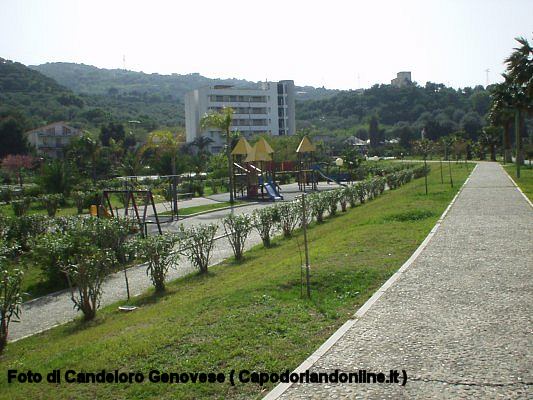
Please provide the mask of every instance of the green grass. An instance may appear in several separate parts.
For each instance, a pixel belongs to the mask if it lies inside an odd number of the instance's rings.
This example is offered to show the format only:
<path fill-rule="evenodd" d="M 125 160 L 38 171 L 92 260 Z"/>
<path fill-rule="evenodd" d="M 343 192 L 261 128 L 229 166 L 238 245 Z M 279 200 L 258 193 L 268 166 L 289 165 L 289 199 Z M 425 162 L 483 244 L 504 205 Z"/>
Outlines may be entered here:
<path fill-rule="evenodd" d="M 533 200 L 533 168 L 528 166 L 521 166 L 520 173 L 520 178 L 516 178 L 516 165 L 507 164 L 502 166 L 503 167 L 524 193 L 532 202 Z"/>
<path fill-rule="evenodd" d="M 466 169 L 453 165 L 455 188 L 441 184 L 438 168 L 430 174 L 430 195 L 424 195 L 424 179 L 419 179 L 395 191 L 387 192 L 377 199 L 311 227 L 308 232 L 311 265 L 312 300 L 300 298 L 300 274 L 302 238 L 300 231 L 291 240 L 275 239 L 273 248 L 267 249 L 258 246 L 247 252 L 242 263 L 227 261 L 211 269 L 207 276 L 192 275 L 173 282 L 164 296 L 154 296 L 151 292 L 133 300 L 140 309 L 128 314 L 118 312 L 115 304 L 100 311 L 95 321 L 88 323 L 74 321 L 38 335 L 10 344 L 0 359 L 0 397 L 12 399 L 43 398 L 66 399 L 74 398 L 125 399 L 175 399 L 225 398 L 238 399 L 260 398 L 275 385 L 270 384 L 262 388 L 254 384 L 183 384 L 173 385 L 148 383 L 128 385 L 120 384 L 79 385 L 75 384 L 7 384 L 7 369 L 39 371 L 45 373 L 54 369 L 98 372 L 103 369 L 126 371 L 141 371 L 146 374 L 152 369 L 163 371 L 225 371 L 244 369 L 277 372 L 295 368 L 317 348 L 365 302 L 409 257 L 431 229 L 468 174 Z M 431 210 L 434 214 L 419 218 L 416 210 Z"/>

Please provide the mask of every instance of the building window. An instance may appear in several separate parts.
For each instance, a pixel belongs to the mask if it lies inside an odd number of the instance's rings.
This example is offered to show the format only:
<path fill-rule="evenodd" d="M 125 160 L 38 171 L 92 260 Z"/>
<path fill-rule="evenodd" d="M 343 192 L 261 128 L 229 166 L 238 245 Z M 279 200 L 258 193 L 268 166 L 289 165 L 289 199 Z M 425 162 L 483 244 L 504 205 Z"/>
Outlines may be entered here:
<path fill-rule="evenodd" d="M 277 90 L 278 94 L 283 94 L 284 92 L 283 84 L 278 84 L 277 86 Z"/>

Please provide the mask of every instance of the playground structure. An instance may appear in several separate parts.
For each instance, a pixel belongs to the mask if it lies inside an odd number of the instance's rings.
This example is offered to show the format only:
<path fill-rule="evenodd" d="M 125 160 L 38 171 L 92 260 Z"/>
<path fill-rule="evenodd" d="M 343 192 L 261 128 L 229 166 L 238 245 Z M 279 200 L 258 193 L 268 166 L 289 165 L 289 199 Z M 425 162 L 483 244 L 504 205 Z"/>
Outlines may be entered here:
<path fill-rule="evenodd" d="M 248 199 L 278 201 L 283 200 L 277 178 L 286 174 L 296 177 L 299 191 L 313 191 L 318 190 L 318 182 L 320 177 L 328 181 L 343 186 L 346 186 L 341 182 L 350 180 L 349 174 L 329 174 L 329 167 L 324 171 L 315 159 L 316 148 L 306 135 L 304 136 L 296 150 L 297 156 L 297 161 L 274 162 L 271 155 L 275 152 L 263 137 L 252 147 L 244 137 L 240 138 L 231 152 L 233 167 L 233 188 L 234 196 Z"/>

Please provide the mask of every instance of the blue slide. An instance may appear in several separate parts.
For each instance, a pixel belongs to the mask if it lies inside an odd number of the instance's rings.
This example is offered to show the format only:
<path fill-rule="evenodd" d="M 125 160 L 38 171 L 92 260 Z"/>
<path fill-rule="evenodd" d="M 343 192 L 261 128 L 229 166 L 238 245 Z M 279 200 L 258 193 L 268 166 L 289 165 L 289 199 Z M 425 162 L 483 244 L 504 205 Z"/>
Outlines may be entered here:
<path fill-rule="evenodd" d="M 322 171 L 318 165 L 315 165 L 311 168 L 315 171 L 325 179 L 329 181 L 333 182 L 341 186 L 345 186 L 346 187 L 347 185 L 340 182 L 333 178 L 328 176 Z"/>
<path fill-rule="evenodd" d="M 264 184 L 264 186 L 271 200 L 283 200 L 283 196 L 280 195 L 272 181 L 269 181 Z"/>

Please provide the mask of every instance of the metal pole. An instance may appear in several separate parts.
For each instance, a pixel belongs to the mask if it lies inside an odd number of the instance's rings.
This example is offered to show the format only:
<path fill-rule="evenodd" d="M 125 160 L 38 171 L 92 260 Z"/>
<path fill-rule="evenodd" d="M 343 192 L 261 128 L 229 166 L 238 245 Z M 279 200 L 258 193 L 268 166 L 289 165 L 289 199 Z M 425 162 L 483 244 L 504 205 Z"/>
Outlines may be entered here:
<path fill-rule="evenodd" d="M 445 183 L 443 181 L 443 173 L 442 158 L 440 158 L 440 170 L 441 180 L 441 184 Z"/>
<path fill-rule="evenodd" d="M 424 164 L 425 172 L 424 170 L 425 186 L 425 194 L 428 195 L 428 191 L 427 174 L 428 174 L 427 167 L 426 156 L 424 156 Z"/>
<path fill-rule="evenodd" d="M 307 222 L 306 205 L 305 200 L 306 194 L 302 194 L 302 216 L 303 220 L 302 223 L 304 239 L 305 262 L 306 264 L 306 277 L 307 297 L 311 299 L 310 276 L 310 272 L 309 255 L 308 251 L 307 230 Z"/>

